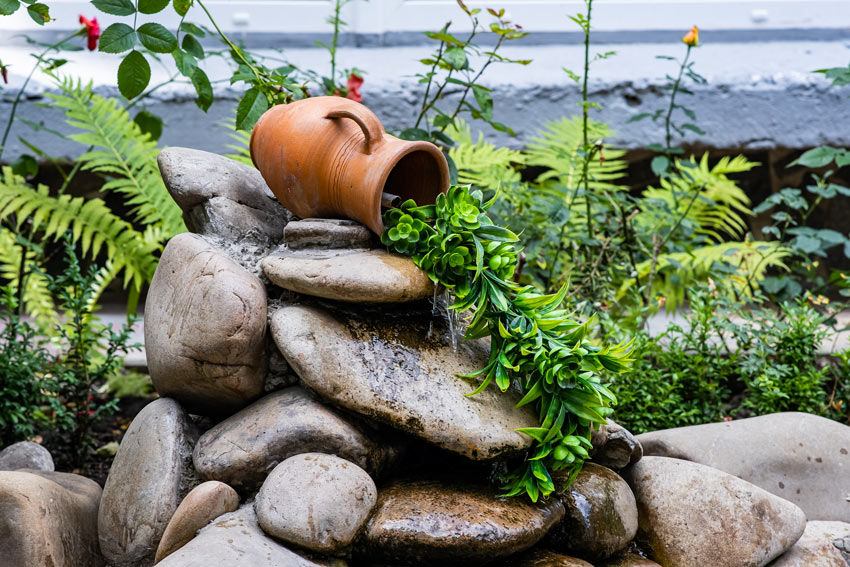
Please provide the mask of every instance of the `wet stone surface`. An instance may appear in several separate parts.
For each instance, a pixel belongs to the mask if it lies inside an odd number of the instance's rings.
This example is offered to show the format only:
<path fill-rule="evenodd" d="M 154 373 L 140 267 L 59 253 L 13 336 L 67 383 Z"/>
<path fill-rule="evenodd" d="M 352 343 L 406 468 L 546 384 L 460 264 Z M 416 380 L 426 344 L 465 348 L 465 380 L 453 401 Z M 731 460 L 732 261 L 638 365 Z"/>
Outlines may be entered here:
<path fill-rule="evenodd" d="M 543 549 L 538 548 L 512 556 L 493 565 L 493 567 L 595 567 L 582 559 Z"/>
<path fill-rule="evenodd" d="M 593 463 L 586 463 L 572 485 L 568 489 L 563 489 L 569 474 L 563 471 L 554 474 L 553 479 L 565 507 L 565 517 L 550 533 L 546 541 L 553 549 L 578 556 L 591 561 L 604 559 L 625 548 L 634 537 L 638 528 L 638 514 L 635 499 L 627 483 L 613 471 Z"/>
<path fill-rule="evenodd" d="M 379 491 L 376 509 L 355 548 L 355 556 L 379 563 L 421 565 L 473 565 L 482 564 L 529 549 L 544 537 L 548 530 L 563 517 L 563 506 L 558 499 L 552 498 L 545 503 L 533 504 L 523 498 L 505 499 L 498 497 L 498 489 L 486 486 L 430 481 L 408 481 L 395 483 Z"/>
<path fill-rule="evenodd" d="M 536 416 L 530 406 L 514 408 L 520 397 L 518 392 L 501 393 L 495 387 L 468 398 L 478 384 L 455 376 L 482 368 L 489 357 L 489 344 L 484 341 L 460 341 L 454 351 L 444 319 L 432 317 L 429 307 L 413 309 L 348 312 L 307 305 L 288 305 L 277 310 L 271 317 L 272 334 L 277 345 L 304 384 L 330 402 L 388 424 L 448 450 L 476 460 L 485 460 L 524 450 L 531 445 L 531 438 L 515 430 L 537 425 Z"/>

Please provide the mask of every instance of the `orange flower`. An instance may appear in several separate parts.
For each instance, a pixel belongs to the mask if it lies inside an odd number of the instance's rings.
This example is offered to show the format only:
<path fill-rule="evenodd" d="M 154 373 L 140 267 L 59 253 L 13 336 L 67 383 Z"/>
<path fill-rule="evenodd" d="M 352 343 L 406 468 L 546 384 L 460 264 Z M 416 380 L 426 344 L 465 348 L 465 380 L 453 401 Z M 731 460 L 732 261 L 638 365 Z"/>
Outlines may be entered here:
<path fill-rule="evenodd" d="M 350 75 L 346 85 L 347 91 L 346 98 L 350 99 L 356 102 L 362 102 L 362 96 L 360 92 L 360 89 L 364 81 L 362 77 L 352 72 Z"/>
<path fill-rule="evenodd" d="M 85 26 L 87 37 L 87 46 L 90 51 L 96 50 L 98 40 L 101 34 L 101 30 L 96 17 L 90 20 L 81 14 L 79 17 L 79 22 Z"/>
<path fill-rule="evenodd" d="M 699 43 L 699 30 L 698 26 L 693 26 L 682 39 L 683 43 L 691 47 L 696 47 Z"/>

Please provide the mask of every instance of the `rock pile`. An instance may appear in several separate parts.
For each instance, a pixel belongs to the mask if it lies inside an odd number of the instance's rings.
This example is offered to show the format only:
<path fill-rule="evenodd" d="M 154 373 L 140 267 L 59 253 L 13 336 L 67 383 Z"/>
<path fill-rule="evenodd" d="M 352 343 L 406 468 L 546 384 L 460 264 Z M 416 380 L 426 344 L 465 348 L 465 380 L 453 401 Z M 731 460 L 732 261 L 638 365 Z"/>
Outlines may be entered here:
<path fill-rule="evenodd" d="M 802 416 L 771 419 L 802 420 L 775 437 L 776 425 L 736 425 L 746 432 L 664 433 L 640 438 L 653 456 L 642 458 L 641 442 L 613 421 L 593 435 L 593 459 L 568 489 L 565 476 L 555 475 L 557 494 L 535 504 L 523 498 L 504 499 L 493 483 L 505 459 L 521 458 L 532 440 L 516 430 L 537 424 L 530 408 L 515 409 L 518 393 L 501 394 L 492 389 L 468 398 L 477 385 L 455 376 L 479 368 L 488 357 L 487 341 L 456 342 L 450 319 L 434 313 L 432 283 L 410 260 L 380 251 L 366 228 L 346 220 L 294 219 L 273 200 L 258 173 L 248 166 L 203 152 L 172 147 L 160 155 L 161 172 L 192 233 L 176 236 L 165 248 L 148 296 L 145 321 L 146 347 L 152 379 L 161 397 L 136 416 L 118 450 L 104 490 L 78 476 L 47 472 L 53 465 L 35 446 L 13 446 L 0 453 L 0 468 L 24 469 L 0 474 L 0 563 L 20 566 L 205 567 L 266 566 L 271 567 L 449 565 L 493 565 L 503 567 L 749 567 L 806 565 L 813 553 L 834 565 L 850 556 L 850 528 L 840 502 L 828 510 L 821 501 L 845 501 L 846 451 L 826 445 L 794 450 L 791 428 L 804 426 Z M 818 488 L 828 492 L 820 501 L 802 475 L 807 457 L 822 465 Z M 761 435 L 780 440 L 785 456 L 777 457 Z M 844 441 L 850 428 L 835 424 L 829 434 Z M 741 436 L 756 441 L 762 452 L 741 449 Z M 805 511 L 838 521 L 806 523 Z M 722 447 L 704 445 L 725 434 Z M 759 468 L 788 467 L 785 475 Z"/>

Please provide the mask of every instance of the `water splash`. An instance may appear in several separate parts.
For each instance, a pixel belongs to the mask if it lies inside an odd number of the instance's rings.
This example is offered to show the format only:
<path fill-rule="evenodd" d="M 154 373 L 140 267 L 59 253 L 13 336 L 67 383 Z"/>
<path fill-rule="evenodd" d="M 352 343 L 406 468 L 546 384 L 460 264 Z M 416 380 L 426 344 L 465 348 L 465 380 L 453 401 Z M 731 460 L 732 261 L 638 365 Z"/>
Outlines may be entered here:
<path fill-rule="evenodd" d="M 438 316 L 444 320 L 447 327 L 447 332 L 454 352 L 457 352 L 459 338 L 459 316 L 456 310 L 450 308 L 454 298 L 449 291 L 441 286 L 435 286 L 434 294 L 432 300 L 432 318 L 429 322 L 429 326 L 427 338 L 431 338 L 434 331 L 434 321 Z"/>

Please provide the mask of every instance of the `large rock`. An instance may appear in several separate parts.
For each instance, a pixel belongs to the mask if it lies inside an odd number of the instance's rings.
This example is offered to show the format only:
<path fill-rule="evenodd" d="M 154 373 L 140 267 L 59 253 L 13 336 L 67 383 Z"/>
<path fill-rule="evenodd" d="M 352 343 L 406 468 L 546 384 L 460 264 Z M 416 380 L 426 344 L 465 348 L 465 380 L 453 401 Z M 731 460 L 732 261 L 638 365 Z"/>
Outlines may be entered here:
<path fill-rule="evenodd" d="M 288 305 L 272 314 L 271 323 L 274 340 L 289 363 L 307 386 L 336 404 L 386 423 L 446 449 L 479 461 L 524 450 L 531 445 L 531 438 L 515 430 L 538 425 L 536 416 L 530 406 L 515 409 L 519 396 L 517 392 L 502 393 L 493 386 L 474 396 L 466 397 L 476 388 L 476 384 L 457 377 L 457 373 L 469 373 L 487 365 L 489 345 L 483 341 L 463 341 L 453 350 L 442 318 L 433 319 L 429 311 L 406 310 L 398 313 L 386 311 L 370 316 L 335 312 L 314 306 Z"/>
<path fill-rule="evenodd" d="M 591 433 L 591 441 L 593 448 L 590 458 L 595 462 L 606 467 L 617 470 L 636 462 L 643 456 L 643 450 L 641 444 L 633 434 L 609 418 L 607 422 Z"/>
<path fill-rule="evenodd" d="M 319 452 L 337 455 L 376 475 L 383 470 L 393 455 L 392 450 L 377 441 L 377 435 L 363 424 L 320 403 L 300 387 L 291 387 L 268 395 L 207 431 L 200 438 L 194 450 L 194 464 L 202 478 L 219 480 L 246 492 L 256 491 L 274 468 L 289 457 L 306 452 Z"/>
<path fill-rule="evenodd" d="M 552 498 L 544 503 L 533 504 L 525 498 L 502 499 L 497 489 L 476 485 L 451 484 L 432 481 L 410 481 L 395 483 L 379 491 L 377 507 L 357 545 L 357 555 L 379 562 L 431 565 L 459 564 L 470 565 L 482 564 L 526 550 L 534 545 L 563 517 L 564 511 L 560 499 Z"/>
<path fill-rule="evenodd" d="M 745 481 L 718 470 L 687 461 L 661 457 L 645 457 L 624 471 L 624 477 L 635 493 L 639 516 L 639 538 L 649 546 L 655 559 L 665 567 L 762 567 L 794 545 L 803 532 L 806 522 L 805 515 L 797 506 Z"/>
<path fill-rule="evenodd" d="M 850 524 L 842 522 L 828 521 L 809 521 L 802 536 L 791 549 L 771 564 L 770 567 L 847 567 L 850 563 L 850 545 L 846 545 L 845 542 L 850 543 Z"/>
<path fill-rule="evenodd" d="M 593 565 L 583 560 L 547 550 L 537 548 L 508 558 L 492 565 L 495 567 L 593 567 Z"/>
<path fill-rule="evenodd" d="M 22 469 L 31 469 L 45 471 L 53 471 L 55 467 L 52 456 L 46 448 L 39 444 L 28 441 L 22 441 L 8 446 L 0 452 L 0 471 L 12 471 Z"/>
<path fill-rule="evenodd" d="M 306 453 L 289 458 L 276 467 L 265 481 L 256 498 L 255 509 L 261 528 L 268 534 L 283 541 L 312 551 L 334 555 L 344 554 L 368 518 L 376 502 L 377 489 L 371 477 L 360 467 L 336 456 L 319 453 Z"/>
<path fill-rule="evenodd" d="M 183 211 L 184 221 L 191 232 L 237 241 L 246 238 L 277 242 L 282 241 L 284 226 L 294 217 L 274 197 L 257 169 L 222 156 L 203 151 L 172 146 L 161 151 L 158 157 L 159 168 L 168 191 Z"/>
<path fill-rule="evenodd" d="M 265 351 L 267 299 L 264 285 L 254 276 L 198 236 L 186 233 L 173 237 L 166 246 L 152 281 L 145 310 L 145 341 L 148 365 L 152 381 L 159 394 L 177 399 L 191 412 L 203 414 L 229 414 L 243 407 L 263 391 L 263 381 L 267 365 Z"/>
<path fill-rule="evenodd" d="M 323 567 L 329 563 L 308 559 L 290 550 L 263 533 L 258 525 L 253 506 L 248 504 L 236 511 L 219 517 L 216 521 L 199 532 L 197 536 L 187 544 L 156 565 L 158 567 Z M 332 565 L 341 565 L 337 561 Z"/>
<path fill-rule="evenodd" d="M 160 541 L 155 557 L 157 563 L 193 539 L 198 531 L 223 514 L 236 511 L 239 506 L 239 497 L 235 490 L 226 484 L 216 481 L 209 481 L 196 486 L 181 502 L 167 526 Z"/>
<path fill-rule="evenodd" d="M 321 252 L 277 253 L 262 260 L 262 269 L 271 282 L 282 287 L 300 293 L 330 299 L 355 303 L 398 303 L 422 299 L 433 295 L 434 286 L 428 276 L 407 257 L 389 253 L 384 249 L 352 251 L 326 250 Z"/>
<path fill-rule="evenodd" d="M 778 413 L 753 418 L 672 429 L 642 434 L 638 437 L 647 455 L 665 456 L 693 461 L 718 469 L 743 479 L 796 504 L 805 512 L 809 520 L 833 520 L 850 522 L 850 502 L 846 499 L 850 491 L 850 427 L 828 419 L 804 413 Z"/>
<path fill-rule="evenodd" d="M 99 567 L 104 564 L 98 545 L 97 520 L 101 489 L 95 481 L 76 475 L 46 471 L 26 471 L 0 472 L 0 564 L 11 567 Z"/>
<path fill-rule="evenodd" d="M 146 566 L 153 561 L 157 547 L 169 521 L 183 498 L 197 483 L 191 461 L 192 447 L 197 435 L 185 411 L 173 399 L 161 398 L 150 403 L 139 413 L 128 428 L 113 462 L 105 486 L 98 516 L 98 531 L 102 553 L 114 567 L 137 567 Z"/>
<path fill-rule="evenodd" d="M 563 471 L 554 475 L 553 479 L 566 511 L 564 519 L 550 532 L 547 542 L 553 549 L 594 561 L 606 558 L 625 548 L 638 532 L 638 514 L 634 495 L 625 481 L 610 469 L 591 463 L 585 464 L 572 485 L 564 489 L 569 473 Z"/>

